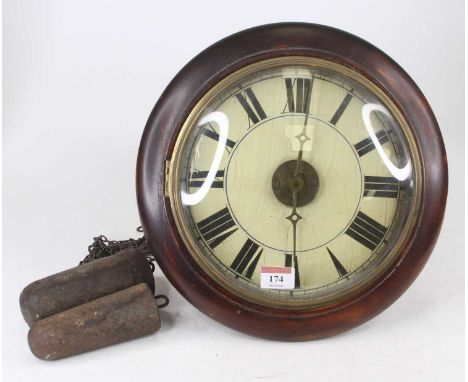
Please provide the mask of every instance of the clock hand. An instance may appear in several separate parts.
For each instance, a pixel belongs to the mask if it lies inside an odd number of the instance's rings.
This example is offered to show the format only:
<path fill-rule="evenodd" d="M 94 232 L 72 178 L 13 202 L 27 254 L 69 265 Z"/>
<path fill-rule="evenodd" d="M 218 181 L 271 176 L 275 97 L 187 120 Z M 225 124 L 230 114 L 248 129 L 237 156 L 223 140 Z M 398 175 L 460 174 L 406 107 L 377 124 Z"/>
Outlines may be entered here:
<path fill-rule="evenodd" d="M 295 136 L 299 141 L 300 147 L 297 159 L 295 171 L 294 176 L 298 175 L 302 159 L 303 153 L 303 148 L 305 143 L 311 139 L 307 134 L 307 126 L 309 114 L 310 104 L 310 98 L 311 94 L 312 86 L 309 86 L 306 94 L 305 101 L 305 105 L 306 105 L 304 113 L 305 113 L 304 122 L 301 133 Z"/>
<path fill-rule="evenodd" d="M 307 134 L 307 127 L 309 112 L 311 91 L 312 87 L 310 86 L 305 98 L 305 106 L 306 104 L 304 122 L 301 133 L 295 137 L 299 140 L 300 148 L 298 154 L 294 175 L 295 179 L 298 176 L 300 167 L 302 161 L 303 151 L 304 144 L 311 139 Z M 297 189 L 293 187 L 292 191 L 293 195 L 293 209 L 291 213 L 287 218 L 292 223 L 293 227 L 293 263 L 294 267 L 296 267 L 295 263 L 297 247 L 297 222 L 302 219 L 302 216 L 297 213 Z"/>
<path fill-rule="evenodd" d="M 293 209 L 290 215 L 285 218 L 289 220 L 290 220 L 293 226 L 293 261 L 294 263 L 296 257 L 297 241 L 297 228 L 296 226 L 298 221 L 302 219 L 302 216 L 298 214 L 296 210 L 297 206 L 297 192 L 295 189 L 293 192 Z"/>

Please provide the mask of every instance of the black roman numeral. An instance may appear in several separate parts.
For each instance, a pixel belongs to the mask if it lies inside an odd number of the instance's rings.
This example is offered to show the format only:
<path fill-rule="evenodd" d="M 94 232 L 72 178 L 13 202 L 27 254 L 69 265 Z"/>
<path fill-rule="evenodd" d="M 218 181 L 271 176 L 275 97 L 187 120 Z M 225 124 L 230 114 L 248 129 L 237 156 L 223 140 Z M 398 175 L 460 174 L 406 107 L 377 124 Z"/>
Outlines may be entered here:
<path fill-rule="evenodd" d="M 210 216 L 197 223 L 199 229 L 201 234 L 205 240 L 212 249 L 216 247 L 231 235 L 238 229 L 236 228 L 230 229 L 235 226 L 235 223 L 231 216 L 227 207 Z"/>
<path fill-rule="evenodd" d="M 205 127 L 203 130 L 203 134 L 208 137 L 212 139 L 217 142 L 218 142 L 220 137 L 218 133 L 216 133 L 213 129 L 209 127 Z M 227 147 L 233 148 L 235 145 L 237 143 L 229 139 L 227 139 L 226 144 Z"/>
<path fill-rule="evenodd" d="M 239 92 L 236 97 L 248 115 L 249 119 L 255 124 L 267 117 L 257 98 L 251 88 L 247 88 L 245 91 L 245 96 Z M 248 99 L 250 102 L 249 104 Z"/>
<path fill-rule="evenodd" d="M 285 267 L 294 267 L 295 271 L 295 288 L 300 288 L 299 265 L 298 267 L 297 255 L 287 254 L 285 254 Z"/>
<path fill-rule="evenodd" d="M 348 272 L 336 257 L 331 251 L 328 247 L 326 248 L 333 263 L 340 277 L 346 276 Z"/>
<path fill-rule="evenodd" d="M 198 188 L 202 186 L 205 181 L 208 174 L 208 171 L 203 171 L 193 170 L 190 174 L 190 179 L 189 186 L 192 187 Z M 216 173 L 215 177 L 216 177 L 213 181 L 210 187 L 213 188 L 223 188 L 223 186 L 224 170 L 218 170 Z M 220 179 L 215 179 L 217 178 L 222 178 Z"/>
<path fill-rule="evenodd" d="M 380 243 L 386 234 L 387 228 L 363 213 L 362 212 L 358 212 L 357 216 L 345 233 L 352 238 L 373 251 Z"/>
<path fill-rule="evenodd" d="M 287 103 L 289 112 L 296 113 L 304 113 L 308 114 L 310 105 L 312 86 L 312 79 L 297 78 L 294 82 L 292 78 L 285 78 L 285 82 L 287 95 Z M 296 87 L 296 96 L 294 99 L 294 84 Z"/>
<path fill-rule="evenodd" d="M 336 125 L 339 120 L 349 104 L 353 97 L 349 92 L 344 98 L 333 116 L 330 120 L 330 124 Z"/>
<path fill-rule="evenodd" d="M 354 145 L 355 148 L 358 153 L 361 157 L 373 150 L 375 149 L 375 146 L 370 137 L 365 139 Z M 388 136 L 385 131 L 381 130 L 376 133 L 376 136 L 380 144 L 382 145 L 387 142 L 389 140 Z"/>
<path fill-rule="evenodd" d="M 255 243 L 249 239 L 247 240 L 235 258 L 231 265 L 231 269 L 247 278 L 251 279 L 256 268 L 262 253 L 263 249 L 259 249 L 259 245 Z"/>
<path fill-rule="evenodd" d="M 398 180 L 393 177 L 369 176 L 365 176 L 364 192 L 362 196 L 369 197 L 376 197 L 393 198 L 397 198 L 398 194 Z"/>

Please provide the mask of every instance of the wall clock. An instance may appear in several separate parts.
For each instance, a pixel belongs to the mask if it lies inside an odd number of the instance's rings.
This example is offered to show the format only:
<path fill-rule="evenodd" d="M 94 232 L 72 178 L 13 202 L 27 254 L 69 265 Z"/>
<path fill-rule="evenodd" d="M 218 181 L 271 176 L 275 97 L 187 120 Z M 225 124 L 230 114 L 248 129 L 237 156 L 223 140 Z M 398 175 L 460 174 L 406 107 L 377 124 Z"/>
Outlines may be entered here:
<path fill-rule="evenodd" d="M 436 120 L 425 98 L 412 80 L 392 59 L 362 39 L 331 27 L 298 23 L 280 23 L 253 28 L 228 37 L 205 50 L 184 67 L 165 90 L 150 116 L 141 141 L 137 167 L 137 194 L 140 214 L 149 245 L 166 276 L 184 297 L 206 314 L 232 328 L 261 337 L 283 340 L 317 339 L 347 330 L 370 319 L 393 303 L 409 286 L 424 266 L 435 244 L 442 222 L 447 192 L 447 166 L 444 145 Z"/>

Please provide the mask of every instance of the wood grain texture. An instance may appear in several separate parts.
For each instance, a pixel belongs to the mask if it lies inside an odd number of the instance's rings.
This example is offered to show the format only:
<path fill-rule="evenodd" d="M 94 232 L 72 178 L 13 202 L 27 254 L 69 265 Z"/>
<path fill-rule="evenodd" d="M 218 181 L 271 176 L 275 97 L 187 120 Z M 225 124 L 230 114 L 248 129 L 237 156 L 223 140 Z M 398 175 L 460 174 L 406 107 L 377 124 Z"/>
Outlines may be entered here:
<path fill-rule="evenodd" d="M 319 25 L 296 23 L 282 23 L 257 27 L 231 36 L 209 47 L 183 68 L 166 89 L 150 115 L 141 141 L 137 166 L 137 196 L 141 219 L 150 245 L 160 266 L 173 285 L 194 305 L 209 316 L 233 328 L 253 335 L 280 340 L 304 340 L 321 338 L 348 330 L 370 319 L 393 303 L 412 283 L 424 266 L 436 242 L 443 218 L 447 194 L 448 176 L 445 150 L 437 122 L 424 96 L 409 76 L 390 58 L 372 45 L 357 37 L 333 28 Z M 406 120 L 417 143 L 422 164 L 422 196 L 414 225 L 403 248 L 392 265 L 358 296 L 352 296 L 338 303 L 311 309 L 291 310 L 269 308 L 243 300 L 217 285 L 192 259 L 177 231 L 168 200 L 164 198 L 164 161 L 170 159 L 179 130 L 192 108 L 210 88 L 228 75 L 245 66 L 266 59 L 291 55 L 316 57 L 336 62 L 360 73 L 381 89 L 393 102 Z"/>

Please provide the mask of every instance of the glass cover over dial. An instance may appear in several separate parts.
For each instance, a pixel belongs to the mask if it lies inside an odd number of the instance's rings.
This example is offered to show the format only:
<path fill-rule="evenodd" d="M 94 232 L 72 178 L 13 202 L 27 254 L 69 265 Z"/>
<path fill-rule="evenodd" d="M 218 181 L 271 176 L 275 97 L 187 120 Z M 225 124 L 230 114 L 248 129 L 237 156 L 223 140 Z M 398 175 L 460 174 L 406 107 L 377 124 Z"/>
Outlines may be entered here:
<path fill-rule="evenodd" d="M 298 307 L 324 303 L 349 293 L 370 280 L 394 258 L 400 239 L 409 223 L 415 192 L 415 164 L 412 158 L 407 129 L 390 103 L 374 85 L 347 69 L 325 61 L 291 57 L 258 63 L 233 74 L 209 91 L 191 113 L 179 135 L 171 162 L 171 200 L 175 218 L 183 239 L 195 259 L 213 279 L 234 293 L 255 302 L 271 306 Z M 294 276 L 293 286 L 286 289 L 261 287 L 261 271 L 267 267 L 287 267 Z"/>

